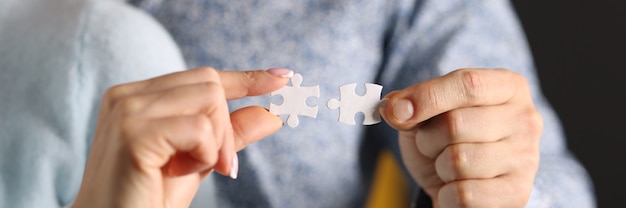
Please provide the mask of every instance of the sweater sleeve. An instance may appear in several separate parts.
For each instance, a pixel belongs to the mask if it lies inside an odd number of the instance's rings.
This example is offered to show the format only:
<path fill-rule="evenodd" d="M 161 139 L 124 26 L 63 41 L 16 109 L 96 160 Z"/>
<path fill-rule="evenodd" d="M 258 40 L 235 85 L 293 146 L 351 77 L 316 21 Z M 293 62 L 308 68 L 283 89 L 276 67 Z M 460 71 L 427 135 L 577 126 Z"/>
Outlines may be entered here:
<path fill-rule="evenodd" d="M 87 155 L 91 147 L 91 142 L 97 121 L 99 106 L 102 96 L 107 89 L 115 85 L 143 80 L 186 69 L 180 50 L 166 30 L 150 16 L 139 10 L 120 2 L 108 1 L 89 1 L 85 7 L 80 34 L 80 48 L 78 54 L 78 62 L 77 72 L 79 76 L 76 82 L 77 86 L 76 96 L 85 95 L 93 95 L 83 97 L 76 106 L 84 109 L 85 114 L 82 128 L 87 129 L 83 138 L 88 141 L 85 152 Z"/>
<path fill-rule="evenodd" d="M 382 83 L 386 86 L 392 86 L 388 90 L 401 89 L 417 82 L 439 76 L 459 68 L 475 67 L 496 68 L 505 68 L 518 72 L 526 77 L 530 86 L 534 103 L 544 120 L 544 128 L 540 145 L 541 159 L 528 207 L 595 207 L 595 202 L 592 183 L 585 169 L 567 149 L 566 142 L 559 119 L 542 93 L 525 37 L 511 4 L 505 0 L 478 0 L 474 1 L 456 0 L 445 1 L 425 0 L 423 1 L 405 1 L 405 5 L 398 9 L 396 25 L 389 28 L 389 36 L 386 47 L 386 62 L 380 77 Z"/>
<path fill-rule="evenodd" d="M 143 80 L 186 69 L 181 53 L 171 37 L 165 29 L 151 17 L 143 12 L 123 3 L 108 1 L 90 1 L 85 10 L 81 34 L 78 69 L 79 78 L 77 81 L 79 90 L 78 94 L 85 94 L 94 95 L 91 100 L 84 100 L 84 105 L 91 107 L 89 119 L 90 125 L 87 129 L 91 130 L 86 138 L 91 138 L 94 129 L 98 106 L 103 92 L 114 85 Z"/>
<path fill-rule="evenodd" d="M 146 14 L 118 2 L 93 0 L 5 0 L 0 2 L 0 95 L 0 120 L 9 122 L 0 122 L 0 188 L 0 207 L 60 207 L 69 206 L 78 192 L 97 117 L 97 110 L 103 92 L 113 85 L 145 79 L 167 73 L 186 69 L 180 51 L 166 31 Z"/>

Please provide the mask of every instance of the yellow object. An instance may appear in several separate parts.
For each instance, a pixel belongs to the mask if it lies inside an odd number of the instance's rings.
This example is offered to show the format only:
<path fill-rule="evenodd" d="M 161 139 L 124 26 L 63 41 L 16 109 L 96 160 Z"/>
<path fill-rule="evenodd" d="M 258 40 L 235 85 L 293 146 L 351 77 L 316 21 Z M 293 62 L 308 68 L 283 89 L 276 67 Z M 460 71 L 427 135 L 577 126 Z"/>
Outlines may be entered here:
<path fill-rule="evenodd" d="M 377 166 L 375 170 L 372 188 L 366 204 L 366 208 L 407 208 L 410 206 L 409 185 L 408 181 L 403 173 L 400 165 L 391 152 L 387 150 L 383 150 L 379 156 Z"/>

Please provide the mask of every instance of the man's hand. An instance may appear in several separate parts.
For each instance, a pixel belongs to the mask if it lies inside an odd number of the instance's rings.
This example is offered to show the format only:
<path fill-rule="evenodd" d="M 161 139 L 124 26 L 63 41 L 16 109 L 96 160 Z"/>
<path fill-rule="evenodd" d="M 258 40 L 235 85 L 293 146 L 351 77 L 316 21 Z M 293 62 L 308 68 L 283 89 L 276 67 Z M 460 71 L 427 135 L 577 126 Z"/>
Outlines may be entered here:
<path fill-rule="evenodd" d="M 386 121 L 399 131 L 399 140 L 403 161 L 413 178 L 432 199 L 435 207 L 524 207 L 529 199 L 539 162 L 539 141 L 543 126 L 542 118 L 533 105 L 529 88 L 525 78 L 519 74 L 507 70 L 463 69 L 389 94 L 385 97 L 389 101 L 381 108 L 381 113 Z"/>

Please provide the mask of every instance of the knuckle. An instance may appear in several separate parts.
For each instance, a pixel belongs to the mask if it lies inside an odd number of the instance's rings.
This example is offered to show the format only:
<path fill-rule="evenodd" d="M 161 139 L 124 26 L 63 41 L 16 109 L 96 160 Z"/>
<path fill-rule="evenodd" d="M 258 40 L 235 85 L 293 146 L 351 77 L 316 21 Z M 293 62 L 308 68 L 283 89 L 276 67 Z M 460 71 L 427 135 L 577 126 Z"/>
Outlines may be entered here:
<path fill-rule="evenodd" d="M 154 147 L 161 150 L 169 148 L 169 144 L 159 132 L 149 129 L 151 128 L 149 122 L 139 117 L 131 116 L 126 116 L 120 119 L 113 125 L 117 125 L 118 133 L 118 137 L 112 141 L 118 149 L 119 153 L 127 157 L 130 163 L 137 168 L 144 169 L 162 165 L 157 162 L 160 161 L 164 161 L 171 155 L 160 151 L 152 152 L 145 147 Z M 156 157 L 159 159 L 153 160 L 146 160 L 147 155 L 149 157 Z"/>
<path fill-rule="evenodd" d="M 521 160 L 521 164 L 519 164 L 519 168 L 521 168 L 521 171 L 530 174 L 534 175 L 539 165 L 539 155 L 538 151 L 533 151 L 537 153 L 533 153 Z"/>
<path fill-rule="evenodd" d="M 510 71 L 506 70 L 509 72 L 509 79 L 512 83 L 516 84 L 512 86 L 517 86 L 517 91 L 520 91 L 517 93 L 526 94 L 530 94 L 530 90 L 527 78 L 524 75 L 514 71 Z"/>
<path fill-rule="evenodd" d="M 463 96 L 465 96 L 468 100 L 472 101 L 473 100 L 480 99 L 481 92 L 484 90 L 485 85 L 484 81 L 478 72 L 478 71 L 473 70 L 463 69 L 458 71 L 459 76 L 461 80 L 463 92 Z"/>
<path fill-rule="evenodd" d="M 531 196 L 533 185 L 532 183 L 527 183 L 527 185 L 523 185 L 518 193 L 521 193 L 517 199 L 518 199 L 517 204 L 523 205 L 527 204 Z"/>
<path fill-rule="evenodd" d="M 526 183 L 509 183 L 509 189 L 504 189 L 505 193 L 504 194 L 511 196 L 509 200 L 511 204 L 516 205 L 522 205 L 527 203 L 530 196 L 530 192 L 532 191 L 532 185 L 526 185 Z"/>
<path fill-rule="evenodd" d="M 241 73 L 239 74 L 241 74 L 240 78 L 243 84 L 244 83 L 255 83 L 256 80 L 258 80 L 257 71 L 245 71 Z"/>
<path fill-rule="evenodd" d="M 527 85 L 528 82 L 525 76 L 524 75 L 514 71 L 511 71 L 507 70 L 510 74 L 513 80 L 517 82 L 522 84 Z"/>
<path fill-rule="evenodd" d="M 539 138 L 543 131 L 544 123 L 543 124 L 543 119 L 540 113 L 533 108 L 532 110 L 531 108 L 527 114 L 528 128 L 529 133 L 535 138 Z"/>
<path fill-rule="evenodd" d="M 442 119 L 444 119 L 444 127 L 446 132 L 445 132 L 450 139 L 450 143 L 453 143 L 458 136 L 462 134 L 462 129 L 464 124 L 464 120 L 463 116 L 461 112 L 456 110 L 453 110 L 442 114 Z"/>
<path fill-rule="evenodd" d="M 119 92 L 121 87 L 120 85 L 116 85 L 109 88 L 105 91 L 104 96 L 105 99 L 109 99 L 109 100 L 117 98 L 119 96 Z"/>
<path fill-rule="evenodd" d="M 125 117 L 120 119 L 117 123 L 120 135 L 121 142 L 126 144 L 132 142 L 137 136 L 141 128 L 140 126 L 142 122 L 137 122 L 137 120 L 131 117 Z M 128 145 L 122 145 L 125 146 L 130 146 Z"/>
<path fill-rule="evenodd" d="M 115 105 L 116 102 L 127 94 L 127 90 L 125 85 L 118 85 L 111 87 L 106 90 L 103 96 L 103 103 L 107 105 L 109 108 Z"/>
<path fill-rule="evenodd" d="M 444 109 L 446 107 L 442 104 L 445 103 L 441 101 L 442 97 L 442 96 L 438 91 L 436 87 L 431 85 L 427 85 L 424 90 L 425 90 L 427 98 L 427 101 L 426 106 L 421 106 L 417 108 L 421 110 L 421 107 L 425 107 L 425 109 L 431 109 L 434 111 L 438 112 Z"/>
<path fill-rule="evenodd" d="M 467 159 L 465 153 L 465 152 L 461 147 L 461 145 L 452 145 L 448 148 L 450 148 L 450 156 L 449 154 L 450 165 L 455 178 L 453 179 L 458 179 L 463 177 L 465 168 L 467 163 Z"/>
<path fill-rule="evenodd" d="M 247 90 L 249 90 L 254 83 L 261 83 L 259 79 L 260 79 L 258 75 L 257 71 L 245 71 L 241 73 L 237 73 L 241 76 L 237 76 L 237 83 L 242 85 L 245 87 L 241 88 L 246 90 L 246 91 L 247 92 L 242 92 L 242 96 L 246 94 L 248 94 Z"/>
<path fill-rule="evenodd" d="M 540 161 L 540 151 L 538 139 L 531 142 L 526 143 L 525 146 L 521 147 L 521 151 L 515 166 L 517 166 L 520 172 L 524 173 L 532 174 L 534 175 L 538 168 Z"/>
<path fill-rule="evenodd" d="M 214 78 L 219 77 L 219 75 L 216 69 L 206 66 L 208 67 L 203 67 L 197 68 L 199 75 L 199 76 L 208 78 L 206 79 L 208 80 Z"/>
<path fill-rule="evenodd" d="M 224 94 L 223 92 L 223 88 L 218 83 L 214 82 L 204 82 L 198 84 L 200 89 L 201 93 L 205 95 L 216 96 L 220 96 Z"/>
<path fill-rule="evenodd" d="M 465 157 L 465 153 L 462 148 L 458 145 L 450 145 L 443 151 L 443 163 L 448 165 L 442 167 L 449 170 L 442 170 L 440 175 L 448 182 L 464 178 L 467 162 L 467 158 Z"/>
<path fill-rule="evenodd" d="M 192 124 L 193 128 L 197 134 L 200 138 L 206 138 L 207 136 L 212 134 L 213 130 L 211 126 L 211 123 L 208 118 L 204 115 L 196 115 L 193 117 Z"/>
<path fill-rule="evenodd" d="M 456 196 L 456 205 L 459 207 L 472 207 L 473 202 L 474 198 L 471 191 L 472 191 L 470 187 L 472 187 L 466 182 L 468 181 L 460 181 L 456 183 L 453 183 L 454 187 L 454 193 Z"/>
<path fill-rule="evenodd" d="M 135 113 L 143 109 L 144 103 L 143 99 L 139 97 L 125 97 L 127 98 L 123 98 L 118 101 L 114 103 L 114 108 L 123 115 L 130 115 Z"/>
<path fill-rule="evenodd" d="M 540 140 L 544 125 L 542 115 L 533 107 L 528 107 L 522 111 L 518 117 L 521 125 L 520 125 L 522 133 L 521 134 L 526 136 L 529 140 L 530 138 L 532 142 L 531 144 L 539 145 L 539 140 Z"/>
<path fill-rule="evenodd" d="M 204 66 L 206 67 L 200 67 L 196 69 L 201 73 L 204 73 L 206 75 L 210 75 L 215 74 L 217 70 L 209 66 Z"/>

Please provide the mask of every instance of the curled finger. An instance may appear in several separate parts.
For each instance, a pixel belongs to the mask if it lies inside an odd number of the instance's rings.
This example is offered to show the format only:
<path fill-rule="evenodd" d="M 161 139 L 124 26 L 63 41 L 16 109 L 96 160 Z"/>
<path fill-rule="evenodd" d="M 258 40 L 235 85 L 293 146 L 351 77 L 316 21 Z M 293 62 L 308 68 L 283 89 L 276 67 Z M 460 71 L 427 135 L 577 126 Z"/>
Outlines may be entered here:
<path fill-rule="evenodd" d="M 415 138 L 419 148 L 420 152 L 429 157 L 434 158 L 446 147 L 450 145 L 464 143 L 474 143 L 495 142 L 501 139 L 526 130 L 527 124 L 527 119 L 522 119 L 524 111 L 520 107 L 509 105 L 496 105 L 494 106 L 470 107 L 457 109 L 449 111 L 432 118 L 419 127 L 415 134 Z"/>
<path fill-rule="evenodd" d="M 520 175 L 504 175 L 496 178 L 484 179 L 460 180 L 449 183 L 443 186 L 437 194 L 438 198 L 432 200 L 436 200 L 441 207 L 466 207 L 470 208 L 495 207 L 524 207 L 528 202 L 532 188 L 532 179 L 530 183 L 526 182 L 528 179 Z"/>
<path fill-rule="evenodd" d="M 162 170 L 164 174 L 173 176 L 184 175 L 212 168 L 216 164 L 220 147 L 217 144 L 217 140 L 213 138 L 214 132 L 213 126 L 211 122 L 206 116 L 200 115 L 189 115 L 152 119 L 141 122 L 131 119 L 126 119 L 122 125 L 126 127 L 124 134 L 130 136 L 125 138 L 124 143 L 134 159 L 131 161 L 138 161 L 139 167 L 143 169 Z M 132 129 L 142 129 L 137 133 L 131 133 Z"/>

